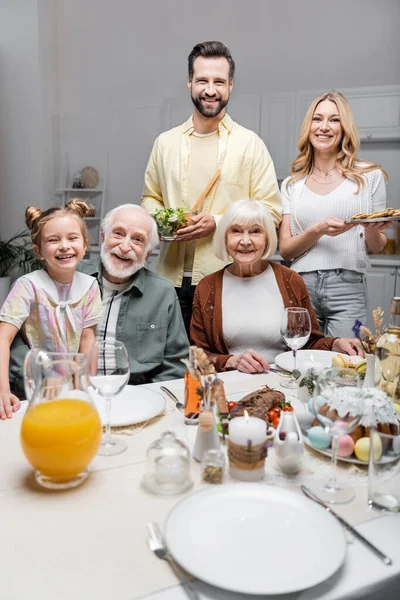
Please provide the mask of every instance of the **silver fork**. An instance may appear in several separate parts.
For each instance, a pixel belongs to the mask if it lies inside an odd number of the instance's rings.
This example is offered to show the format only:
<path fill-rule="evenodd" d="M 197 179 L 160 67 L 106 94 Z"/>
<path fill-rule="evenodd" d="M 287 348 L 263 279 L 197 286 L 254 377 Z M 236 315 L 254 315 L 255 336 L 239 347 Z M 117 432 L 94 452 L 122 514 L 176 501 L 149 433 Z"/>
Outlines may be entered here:
<path fill-rule="evenodd" d="M 147 523 L 148 535 L 148 542 L 150 550 L 158 557 L 167 561 L 176 575 L 178 576 L 182 583 L 187 596 L 192 600 L 200 600 L 198 595 L 191 585 L 189 580 L 174 560 L 169 551 L 159 525 L 156 523 Z"/>
<path fill-rule="evenodd" d="M 183 410 L 184 406 L 175 395 L 173 392 L 164 386 L 160 386 L 160 389 L 165 393 L 175 402 L 176 406 L 177 409 L 182 410 Z"/>

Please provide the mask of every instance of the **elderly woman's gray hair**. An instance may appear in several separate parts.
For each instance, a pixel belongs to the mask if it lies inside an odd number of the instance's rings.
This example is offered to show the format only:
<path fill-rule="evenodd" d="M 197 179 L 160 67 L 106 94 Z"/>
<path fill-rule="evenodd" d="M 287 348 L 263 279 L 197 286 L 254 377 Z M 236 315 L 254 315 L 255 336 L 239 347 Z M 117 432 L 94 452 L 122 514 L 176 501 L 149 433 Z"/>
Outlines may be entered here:
<path fill-rule="evenodd" d="M 262 227 L 266 233 L 266 246 L 262 258 L 269 258 L 274 254 L 277 248 L 277 235 L 274 223 L 269 209 L 261 201 L 255 200 L 243 199 L 235 202 L 229 207 L 222 217 L 218 225 L 214 235 L 213 246 L 213 250 L 216 256 L 225 263 L 231 259 L 227 252 L 226 245 L 226 236 L 228 231 L 231 226 L 236 225 L 250 227 L 256 224 Z"/>
<path fill-rule="evenodd" d="M 136 204 L 125 204 L 116 207 L 108 212 L 105 216 L 101 224 L 101 230 L 106 238 L 109 234 L 112 224 L 114 218 L 117 213 L 121 210 L 129 209 L 135 212 L 135 211 L 145 215 L 148 219 L 150 235 L 148 240 L 147 249 L 151 251 L 157 246 L 159 242 L 159 238 L 156 224 L 154 220 L 144 208 Z"/>

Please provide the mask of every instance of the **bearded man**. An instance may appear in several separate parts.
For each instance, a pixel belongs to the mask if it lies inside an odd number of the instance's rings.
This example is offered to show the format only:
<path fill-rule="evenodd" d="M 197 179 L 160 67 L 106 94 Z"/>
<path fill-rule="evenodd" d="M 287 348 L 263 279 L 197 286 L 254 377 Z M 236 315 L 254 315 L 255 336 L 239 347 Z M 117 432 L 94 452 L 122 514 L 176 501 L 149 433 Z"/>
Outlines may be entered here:
<path fill-rule="evenodd" d="M 177 290 L 187 332 L 189 328 L 195 286 L 202 277 L 225 266 L 212 252 L 212 237 L 219 219 L 231 203 L 242 198 L 260 200 L 267 205 L 277 227 L 281 219 L 281 201 L 273 163 L 264 142 L 253 132 L 234 122 L 225 112 L 233 86 L 235 64 L 229 49 L 220 41 L 198 43 L 188 56 L 188 87 L 194 107 L 193 115 L 183 124 L 163 133 L 156 139 L 146 169 L 142 199 L 142 205 L 152 214 L 157 209 L 182 207 L 189 212 L 217 169 L 221 171 L 219 178 L 205 199 L 199 213 L 193 217 L 193 223 L 179 230 L 173 242 L 162 244 L 156 271 L 170 280 Z"/>
<path fill-rule="evenodd" d="M 186 368 L 180 360 L 188 356 L 189 345 L 182 318 L 177 295 L 172 285 L 165 279 L 144 267 L 151 252 L 158 243 L 157 229 L 154 221 L 144 209 L 135 204 L 126 204 L 111 210 L 105 217 L 101 225 L 101 258 L 94 261 L 83 261 L 79 269 L 97 278 L 101 289 L 104 315 L 103 322 L 97 327 L 96 340 L 116 340 L 124 342 L 129 355 L 131 375 L 129 384 L 141 384 L 183 377 Z"/>

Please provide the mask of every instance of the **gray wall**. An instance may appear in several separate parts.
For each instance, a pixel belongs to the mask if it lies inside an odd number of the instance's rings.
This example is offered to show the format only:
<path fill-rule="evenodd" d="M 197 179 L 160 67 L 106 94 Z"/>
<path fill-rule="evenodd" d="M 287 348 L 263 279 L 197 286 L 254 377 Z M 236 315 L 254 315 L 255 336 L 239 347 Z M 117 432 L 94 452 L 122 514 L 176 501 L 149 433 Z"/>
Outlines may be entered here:
<path fill-rule="evenodd" d="M 234 95 L 290 91 L 400 84 L 400 2 L 396 0 L 338 0 L 331 2 L 320 0 L 216 0 L 212 3 L 180 0 L 0 0 L 0 75 L 0 202 L 1 214 L 0 235 L 5 235 L 16 229 L 27 203 L 48 205 L 53 187 L 62 184 L 61 167 L 68 158 L 71 170 L 92 164 L 104 173 L 105 157 L 109 152 L 108 208 L 127 201 L 139 201 L 144 170 L 154 137 L 165 127 L 167 99 L 172 99 L 173 122 L 191 112 L 186 86 L 187 55 L 194 43 L 208 39 L 221 39 L 230 47 L 237 63 Z M 362 155 L 372 160 L 386 159 L 392 166 L 398 163 L 400 145 L 392 144 L 390 148 L 369 148 Z"/>

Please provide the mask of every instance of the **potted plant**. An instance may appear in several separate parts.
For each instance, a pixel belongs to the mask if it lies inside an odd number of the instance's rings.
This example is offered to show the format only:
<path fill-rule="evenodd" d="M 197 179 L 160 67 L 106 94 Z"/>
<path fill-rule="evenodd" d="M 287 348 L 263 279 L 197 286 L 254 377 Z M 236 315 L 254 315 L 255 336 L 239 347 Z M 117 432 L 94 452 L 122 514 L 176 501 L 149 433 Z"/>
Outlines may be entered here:
<path fill-rule="evenodd" d="M 0 240 L 0 308 L 8 294 L 11 282 L 11 272 L 14 268 L 18 268 L 19 272 L 27 273 L 41 267 L 40 260 L 36 257 L 31 244 L 30 235 L 28 231 L 24 230 L 13 235 L 9 240 L 5 241 Z"/>

